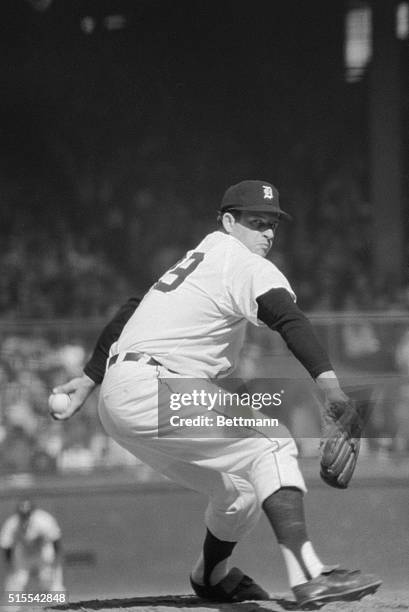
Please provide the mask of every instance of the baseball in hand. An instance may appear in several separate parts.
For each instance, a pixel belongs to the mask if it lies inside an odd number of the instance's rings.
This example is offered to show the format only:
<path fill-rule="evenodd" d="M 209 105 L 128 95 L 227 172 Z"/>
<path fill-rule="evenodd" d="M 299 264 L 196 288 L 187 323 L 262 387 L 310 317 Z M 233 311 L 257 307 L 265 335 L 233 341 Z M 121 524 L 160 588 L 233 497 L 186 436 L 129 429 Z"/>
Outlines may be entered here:
<path fill-rule="evenodd" d="M 50 395 L 48 401 L 49 407 L 54 414 L 63 413 L 67 409 L 71 402 L 70 395 L 63 393 L 56 393 Z"/>

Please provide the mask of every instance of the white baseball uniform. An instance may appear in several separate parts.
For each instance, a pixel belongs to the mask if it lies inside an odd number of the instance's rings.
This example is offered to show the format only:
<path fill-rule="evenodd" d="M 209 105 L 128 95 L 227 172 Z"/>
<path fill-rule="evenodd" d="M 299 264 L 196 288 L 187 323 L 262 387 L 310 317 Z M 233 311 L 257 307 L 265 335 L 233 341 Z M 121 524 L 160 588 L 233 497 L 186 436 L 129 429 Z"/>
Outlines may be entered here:
<path fill-rule="evenodd" d="M 61 530 L 55 518 L 49 513 L 41 509 L 34 509 L 26 522 L 22 521 L 18 513 L 11 515 L 4 523 L 0 532 L 0 547 L 4 549 L 12 549 L 12 565 L 6 577 L 4 591 L 23 591 L 27 585 L 32 575 L 37 574 L 39 583 L 39 587 L 45 591 L 56 590 L 64 590 L 61 567 L 56 561 L 56 555 L 53 543 L 61 538 Z"/>
<path fill-rule="evenodd" d="M 248 437 L 234 438 L 213 437 L 199 438 L 180 438 L 158 437 L 158 385 L 165 384 L 171 389 L 184 378 L 206 379 L 205 386 L 211 385 L 210 380 L 228 376 L 234 371 L 243 342 L 246 324 L 263 325 L 257 318 L 257 297 L 274 288 L 284 288 L 296 299 L 287 280 L 274 264 L 251 251 L 237 239 L 219 230 L 208 235 L 152 287 L 125 326 L 119 338 L 111 347 L 110 356 L 118 355 L 117 361 L 108 367 L 101 388 L 99 411 L 101 420 L 107 432 L 120 444 L 149 465 L 184 486 L 205 493 L 210 500 L 206 515 L 206 526 L 220 540 L 237 541 L 254 526 L 260 515 L 262 501 L 283 486 L 293 486 L 305 491 L 305 484 L 298 466 L 296 445 L 288 432 L 278 438 L 256 436 L 249 430 Z M 161 365 L 148 365 L 142 360 L 136 362 L 123 360 L 128 352 L 138 352 L 154 358 Z M 191 406 L 184 412 L 185 416 L 194 417 L 207 412 L 204 406 Z"/>

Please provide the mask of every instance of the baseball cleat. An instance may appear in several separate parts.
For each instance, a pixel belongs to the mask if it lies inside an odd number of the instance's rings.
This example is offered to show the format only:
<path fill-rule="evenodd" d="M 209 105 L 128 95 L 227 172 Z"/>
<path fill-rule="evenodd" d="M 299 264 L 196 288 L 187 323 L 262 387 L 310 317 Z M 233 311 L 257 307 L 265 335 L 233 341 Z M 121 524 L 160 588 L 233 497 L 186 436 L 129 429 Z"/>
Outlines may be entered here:
<path fill-rule="evenodd" d="M 192 588 L 198 597 L 209 601 L 226 602 L 238 602 L 250 600 L 270 600 L 269 594 L 257 584 L 248 576 L 244 575 L 238 568 L 232 568 L 229 572 L 220 582 L 215 585 L 200 585 L 194 582 L 190 576 L 190 581 Z"/>
<path fill-rule="evenodd" d="M 364 596 L 375 592 L 381 584 L 383 582 L 375 576 L 362 574 L 359 570 L 352 571 L 344 569 L 334 569 L 306 582 L 296 586 L 292 589 L 298 605 L 304 609 L 316 609 L 329 602 L 347 600 L 347 601 L 358 600 Z"/>

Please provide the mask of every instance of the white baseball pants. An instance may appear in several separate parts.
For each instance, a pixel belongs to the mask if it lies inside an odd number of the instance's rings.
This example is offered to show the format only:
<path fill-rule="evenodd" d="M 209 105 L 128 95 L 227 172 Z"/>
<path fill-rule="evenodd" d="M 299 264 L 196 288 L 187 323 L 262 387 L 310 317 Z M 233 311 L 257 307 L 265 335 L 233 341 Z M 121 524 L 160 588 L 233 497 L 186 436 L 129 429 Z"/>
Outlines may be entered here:
<path fill-rule="evenodd" d="M 283 438 L 251 437 L 233 438 L 214 437 L 210 438 L 178 438 L 158 437 L 158 387 L 164 379 L 172 387 L 172 378 L 180 381 L 180 377 L 161 366 L 147 365 L 141 362 L 121 361 L 121 353 L 118 361 L 107 369 L 101 388 L 99 407 L 99 415 L 106 432 L 122 446 L 142 461 L 180 485 L 204 494 L 208 497 L 209 501 L 205 516 L 206 527 L 220 540 L 237 542 L 254 527 L 260 517 L 262 501 L 284 486 L 294 486 L 305 492 L 306 488 L 297 460 L 297 449 L 294 441 L 288 433 Z M 183 415 L 193 417 L 207 412 L 201 407 L 191 406 Z"/>
<path fill-rule="evenodd" d="M 44 591 L 64 591 L 63 574 L 61 563 L 56 561 L 54 547 L 52 543 L 45 543 L 38 552 L 30 554 L 28 553 L 18 545 L 13 555 L 13 563 L 12 567 L 6 574 L 4 588 L 5 591 L 24 591 L 31 577 L 35 576 L 38 582 L 38 589 Z"/>

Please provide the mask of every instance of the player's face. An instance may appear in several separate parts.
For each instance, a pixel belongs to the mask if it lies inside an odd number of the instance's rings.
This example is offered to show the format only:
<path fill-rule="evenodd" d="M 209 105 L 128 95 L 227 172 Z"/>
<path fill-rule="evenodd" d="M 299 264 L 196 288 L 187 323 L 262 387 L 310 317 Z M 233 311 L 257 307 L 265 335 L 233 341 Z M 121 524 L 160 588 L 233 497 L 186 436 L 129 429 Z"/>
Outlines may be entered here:
<path fill-rule="evenodd" d="M 269 213 L 248 212 L 244 211 L 239 218 L 233 222 L 229 233 L 244 244 L 252 252 L 265 257 L 271 249 L 276 231 L 279 223 L 278 217 L 276 215 Z"/>

